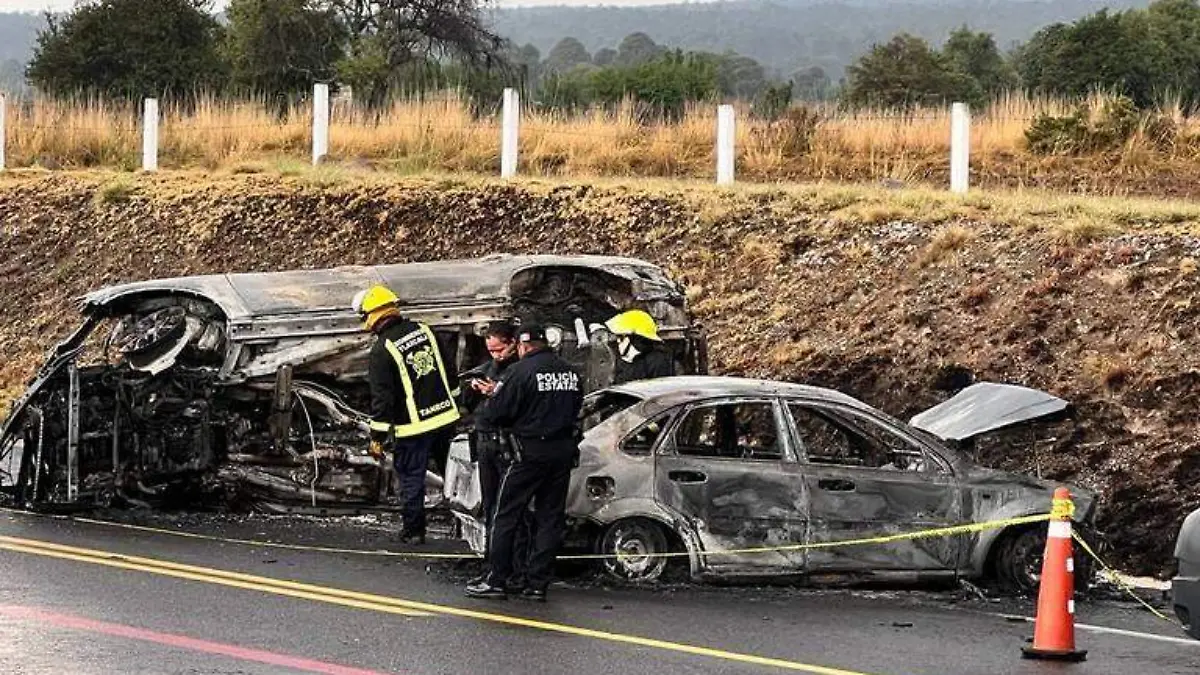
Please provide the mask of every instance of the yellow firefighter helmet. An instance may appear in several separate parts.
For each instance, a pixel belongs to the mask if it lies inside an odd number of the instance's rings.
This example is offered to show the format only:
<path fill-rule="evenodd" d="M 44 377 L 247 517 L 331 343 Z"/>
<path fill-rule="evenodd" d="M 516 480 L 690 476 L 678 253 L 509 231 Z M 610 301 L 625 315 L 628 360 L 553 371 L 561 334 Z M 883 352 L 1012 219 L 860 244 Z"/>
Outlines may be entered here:
<path fill-rule="evenodd" d="M 361 291 L 354 296 L 352 303 L 352 307 L 357 314 L 365 316 L 377 310 L 388 306 L 397 304 L 399 300 L 395 293 L 383 285 L 375 285 L 365 290 Z"/>
<path fill-rule="evenodd" d="M 609 319 L 605 324 L 609 331 L 616 335 L 635 335 L 649 340 L 658 342 L 662 341 L 658 334 L 658 328 L 653 318 L 643 310 L 635 309 L 621 313 Z"/>

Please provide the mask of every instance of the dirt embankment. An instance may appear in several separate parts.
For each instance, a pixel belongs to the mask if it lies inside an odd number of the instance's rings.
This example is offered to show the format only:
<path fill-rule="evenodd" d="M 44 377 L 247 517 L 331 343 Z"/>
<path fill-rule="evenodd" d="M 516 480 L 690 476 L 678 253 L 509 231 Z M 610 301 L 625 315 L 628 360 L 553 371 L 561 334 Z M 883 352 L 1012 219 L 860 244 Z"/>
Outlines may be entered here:
<path fill-rule="evenodd" d="M 881 218 L 849 214 L 846 193 L 800 199 L 786 192 L 652 189 L 418 180 L 327 185 L 262 176 L 214 178 L 174 175 L 114 184 L 103 176 L 30 174 L 0 179 L 0 397 L 13 398 L 47 350 L 75 322 L 72 298 L 102 284 L 173 275 L 443 259 L 497 252 L 607 253 L 640 257 L 665 265 L 688 286 L 694 309 L 710 331 L 714 371 L 795 380 L 838 388 L 903 418 L 936 403 L 971 377 L 1024 384 L 1052 391 L 1077 405 L 1076 421 L 1034 453 L 1026 443 L 984 453 L 993 466 L 1077 481 L 1104 494 L 1101 523 L 1117 547 L 1120 563 L 1142 573 L 1160 573 L 1168 563 L 1175 531 L 1187 510 L 1200 504 L 1200 356 L 1196 355 L 1200 238 L 1185 233 L 1194 226 L 1129 226 L 1124 234 L 1078 227 L 1057 235 L 982 218 L 932 224 L 885 209 Z"/>

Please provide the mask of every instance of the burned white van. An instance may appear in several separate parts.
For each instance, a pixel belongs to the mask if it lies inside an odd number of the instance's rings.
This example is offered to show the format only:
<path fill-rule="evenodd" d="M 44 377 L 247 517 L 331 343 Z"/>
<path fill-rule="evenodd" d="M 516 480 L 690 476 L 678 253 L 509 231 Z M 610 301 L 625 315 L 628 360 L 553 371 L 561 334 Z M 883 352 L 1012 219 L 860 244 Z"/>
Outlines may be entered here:
<path fill-rule="evenodd" d="M 590 390 L 609 385 L 614 355 L 601 324 L 614 313 L 636 306 L 655 317 L 682 373 L 706 371 L 705 339 L 689 314 L 683 289 L 658 267 L 640 260 L 593 256 L 519 256 L 503 254 L 478 259 L 263 273 L 224 274 L 145 281 L 98 289 L 82 299 L 80 327 L 56 346 L 0 427 L 0 499 L 30 508 L 73 508 L 114 503 L 191 506 L 244 502 L 268 510 L 342 513 L 396 504 L 390 467 L 368 455 L 366 356 L 372 341 L 349 306 L 354 293 L 374 283 L 386 284 L 400 296 L 404 314 L 429 324 L 461 373 L 487 360 L 483 332 L 488 322 L 515 317 L 547 324 L 563 356 L 584 371 Z"/>

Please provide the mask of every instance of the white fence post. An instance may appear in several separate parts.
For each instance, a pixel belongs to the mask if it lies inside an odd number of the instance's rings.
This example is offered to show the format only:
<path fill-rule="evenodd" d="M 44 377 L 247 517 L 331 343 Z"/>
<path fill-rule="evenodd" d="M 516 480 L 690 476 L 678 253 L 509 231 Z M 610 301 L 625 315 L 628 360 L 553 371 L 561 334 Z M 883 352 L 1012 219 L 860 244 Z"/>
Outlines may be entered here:
<path fill-rule="evenodd" d="M 970 112 L 966 103 L 953 103 L 951 120 L 950 190 L 954 193 L 964 194 L 968 191 L 969 179 L 970 121 Z"/>
<path fill-rule="evenodd" d="M 328 84 L 319 83 L 314 85 L 313 106 L 312 153 L 312 162 L 314 166 L 319 164 L 322 157 L 328 154 L 330 114 L 329 88 Z"/>
<path fill-rule="evenodd" d="M 735 124 L 734 109 L 732 105 L 719 105 L 718 110 L 718 122 L 716 155 L 717 167 L 717 185 L 727 185 L 734 183 L 735 159 Z"/>
<path fill-rule="evenodd" d="M 509 178 L 516 175 L 518 163 L 518 147 L 520 116 L 520 101 L 518 92 L 512 88 L 505 88 L 503 94 L 501 153 L 501 178 Z"/>
<path fill-rule="evenodd" d="M 6 104 L 7 102 L 5 93 L 0 93 L 0 172 L 6 168 L 6 142 L 7 138 L 6 129 Z"/>
<path fill-rule="evenodd" d="M 159 111 L 157 99 L 148 98 L 144 100 L 143 123 L 143 170 L 149 172 L 158 170 L 158 137 Z"/>

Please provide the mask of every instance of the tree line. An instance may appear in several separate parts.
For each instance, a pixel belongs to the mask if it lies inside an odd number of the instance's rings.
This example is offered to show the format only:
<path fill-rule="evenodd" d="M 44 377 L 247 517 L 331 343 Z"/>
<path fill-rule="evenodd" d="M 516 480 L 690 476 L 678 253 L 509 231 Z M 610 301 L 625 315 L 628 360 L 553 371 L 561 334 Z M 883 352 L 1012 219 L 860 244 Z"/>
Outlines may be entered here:
<path fill-rule="evenodd" d="M 155 96 L 184 100 L 198 93 L 253 93 L 281 103 L 310 92 L 314 81 L 347 84 L 361 99 L 375 104 L 435 71 L 505 75 L 504 41 L 487 26 L 481 11 L 481 0 L 229 0 L 223 23 L 214 14 L 212 0 L 86 0 L 64 15 L 47 15 L 47 27 L 39 33 L 25 76 L 42 92 L 56 96 L 95 95 L 132 98 Z"/>
<path fill-rule="evenodd" d="M 906 32 L 874 45 L 854 62 L 836 83 L 817 65 L 781 77 L 745 55 L 671 48 L 638 31 L 592 54 L 576 37 L 561 38 L 544 56 L 532 43 L 520 47 L 494 33 L 482 14 L 482 0 L 230 0 L 224 22 L 214 17 L 210 0 L 90 0 L 61 16 L 48 18 L 25 74 L 40 91 L 54 95 L 96 94 L 134 98 L 148 96 L 184 98 L 197 92 L 254 93 L 283 105 L 308 94 L 314 81 L 350 86 L 356 99 L 375 106 L 392 96 L 452 87 L 465 89 L 480 106 L 496 104 L 502 87 L 518 86 L 535 105 L 571 110 L 635 99 L 654 114 L 678 115 L 689 102 L 729 99 L 752 101 L 754 113 L 775 118 L 795 99 L 837 101 L 848 106 L 898 108 L 962 101 L 978 106 L 1008 90 L 1074 98 L 1101 89 L 1128 97 L 1139 107 L 1173 96 L 1190 107 L 1200 96 L 1200 0 L 1155 0 L 1146 8 L 1111 12 L 1104 9 L 1070 23 L 1056 23 L 1039 30 L 1031 39 L 1003 53 L 992 34 L 959 27 L 939 47 Z"/>
<path fill-rule="evenodd" d="M 1032 94 L 1076 99 L 1098 91 L 1128 98 L 1139 108 L 1163 102 L 1177 102 L 1190 109 L 1200 100 L 1200 4 L 1195 0 L 1154 0 L 1147 8 L 1110 12 L 1106 8 L 1071 23 L 1055 23 L 1036 32 L 1031 39 L 1002 55 L 991 36 L 962 29 L 954 32 L 939 51 L 921 39 L 904 33 L 874 47 L 849 68 L 842 96 L 849 104 L 890 107 L 902 107 L 924 103 L 940 103 L 952 100 L 981 104 L 1005 91 L 1022 90 Z"/>

